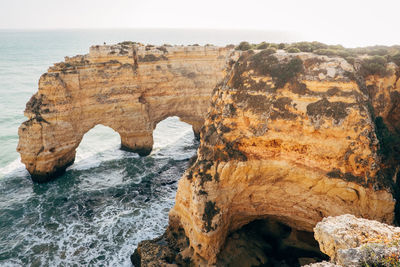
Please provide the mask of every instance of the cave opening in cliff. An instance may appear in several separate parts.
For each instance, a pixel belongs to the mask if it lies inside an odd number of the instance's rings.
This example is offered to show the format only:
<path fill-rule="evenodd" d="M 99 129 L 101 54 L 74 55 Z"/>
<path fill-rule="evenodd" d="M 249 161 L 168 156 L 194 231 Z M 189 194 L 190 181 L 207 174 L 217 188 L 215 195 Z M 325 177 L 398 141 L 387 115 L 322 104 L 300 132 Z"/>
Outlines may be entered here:
<path fill-rule="evenodd" d="M 218 261 L 223 265 L 230 266 L 301 266 L 307 264 L 328 260 L 330 259 L 320 251 L 318 243 L 315 239 L 312 232 L 300 231 L 295 229 L 272 218 L 267 218 L 253 221 L 232 233 L 227 238 L 225 244 L 218 257 Z"/>
<path fill-rule="evenodd" d="M 84 135 L 76 151 L 76 155 L 75 162 L 77 163 L 81 160 L 96 156 L 100 153 L 109 152 L 108 154 L 118 151 L 121 142 L 119 134 L 111 128 L 100 124 L 87 131 Z"/>

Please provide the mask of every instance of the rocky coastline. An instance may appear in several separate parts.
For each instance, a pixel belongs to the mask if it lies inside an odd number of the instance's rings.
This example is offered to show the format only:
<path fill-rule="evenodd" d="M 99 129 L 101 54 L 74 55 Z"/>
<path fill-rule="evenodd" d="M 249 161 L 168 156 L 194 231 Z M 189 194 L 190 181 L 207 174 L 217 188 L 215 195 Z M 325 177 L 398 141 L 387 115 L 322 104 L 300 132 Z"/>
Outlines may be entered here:
<path fill-rule="evenodd" d="M 303 266 L 362 266 L 368 259 L 360 247 L 373 243 L 371 249 L 381 256 L 373 260 L 398 259 L 398 244 L 387 247 L 389 241 L 397 240 L 399 229 L 387 225 L 396 225 L 400 219 L 398 207 L 399 192 L 400 128 L 400 48 L 396 46 L 350 49 L 318 43 L 272 44 L 264 43 L 253 45 L 244 42 L 237 46 L 155 46 L 127 42 L 112 46 L 93 46 L 88 55 L 73 57 L 55 65 L 39 80 L 39 90 L 27 104 L 25 114 L 29 119 L 19 127 L 20 141 L 18 147 L 23 162 L 35 181 L 44 182 L 54 178 L 74 161 L 75 150 L 84 134 L 98 123 L 109 126 L 121 135 L 121 148 L 146 156 L 152 149 L 152 132 L 158 122 L 170 116 L 176 116 L 192 125 L 200 143 L 197 155 L 179 182 L 175 205 L 169 214 L 169 225 L 164 234 L 158 238 L 141 242 L 130 258 L 134 266 Z M 344 235 L 349 237 L 345 243 L 338 242 Z M 375 238 L 360 238 L 360 232 Z"/>

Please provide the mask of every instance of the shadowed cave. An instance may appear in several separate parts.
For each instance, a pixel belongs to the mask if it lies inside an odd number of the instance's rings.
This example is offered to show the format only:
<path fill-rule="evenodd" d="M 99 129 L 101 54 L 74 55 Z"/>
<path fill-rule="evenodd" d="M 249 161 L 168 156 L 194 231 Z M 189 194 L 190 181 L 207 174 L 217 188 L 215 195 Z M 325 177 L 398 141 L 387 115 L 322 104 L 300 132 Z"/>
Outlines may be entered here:
<path fill-rule="evenodd" d="M 222 267 L 226 266 L 233 267 L 293 267 L 302 266 L 307 264 L 329 260 L 328 256 L 321 252 L 312 232 L 300 231 L 292 228 L 274 218 L 270 217 L 268 218 L 255 220 L 233 232 L 227 237 L 223 246 L 217 258 L 216 267 Z M 185 267 L 196 266 L 192 259 L 193 249 L 189 247 L 189 241 L 183 229 L 179 227 L 175 230 L 173 225 L 172 228 L 168 228 L 164 235 L 155 239 L 151 240 L 142 241 L 131 257 L 131 261 L 135 267 L 145 266 L 141 263 L 174 264 Z"/>
<path fill-rule="evenodd" d="M 218 257 L 218 266 L 269 266 L 273 267 L 284 266 L 300 266 L 314 262 L 329 260 L 327 256 L 320 252 L 318 244 L 314 238 L 312 232 L 299 231 L 288 226 L 272 218 L 255 220 L 229 235 L 223 248 Z"/>

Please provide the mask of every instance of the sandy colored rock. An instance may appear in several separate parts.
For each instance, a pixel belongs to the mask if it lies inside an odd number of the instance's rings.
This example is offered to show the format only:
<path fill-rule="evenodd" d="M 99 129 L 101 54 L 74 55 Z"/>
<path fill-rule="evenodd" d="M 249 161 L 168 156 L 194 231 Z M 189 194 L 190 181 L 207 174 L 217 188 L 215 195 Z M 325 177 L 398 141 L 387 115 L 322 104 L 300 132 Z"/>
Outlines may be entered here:
<path fill-rule="evenodd" d="M 211 92 L 218 82 L 222 80 L 226 63 L 230 58 L 233 49 L 210 46 L 147 46 L 130 42 L 125 42 L 117 45 L 92 46 L 88 55 L 71 57 L 66 57 L 64 62 L 57 63 L 40 77 L 38 91 L 26 105 L 25 115 L 29 119 L 20 126 L 18 151 L 21 155 L 21 159 L 35 181 L 46 181 L 61 172 L 74 161 L 76 149 L 85 133 L 98 124 L 110 127 L 121 135 L 121 148 L 147 156 L 152 150 L 153 140 L 152 133 L 158 122 L 170 116 L 177 116 L 183 121 L 192 125 L 194 132 L 198 135 L 209 105 Z"/>
<path fill-rule="evenodd" d="M 367 263 L 371 266 L 376 266 L 372 263 L 382 262 L 381 263 L 387 262 L 391 266 L 389 263 L 391 257 L 399 263 L 400 248 L 399 244 L 400 238 L 400 227 L 395 227 L 372 220 L 358 218 L 352 215 L 347 214 L 342 216 L 324 218 L 322 221 L 318 223 L 314 229 L 316 239 L 319 243 L 321 251 L 328 255 L 333 263 L 343 266 L 362 266 L 363 263 Z M 378 265 L 382 267 L 387 265 Z M 397 255 L 396 259 L 394 255 Z"/>
<path fill-rule="evenodd" d="M 199 261 L 206 260 L 210 264 L 214 264 L 228 234 L 256 219 L 274 218 L 296 229 L 311 232 L 316 223 L 325 217 L 350 213 L 357 216 L 392 223 L 394 219 L 395 201 L 393 197 L 396 166 L 387 165 L 379 149 L 380 143 L 375 132 L 374 116 L 370 108 L 370 96 L 364 89 L 365 85 L 355 78 L 354 68 L 342 58 L 332 58 L 305 53 L 291 54 L 280 52 L 271 56 L 266 50 L 259 53 L 244 52 L 229 72 L 224 82 L 214 90 L 211 107 L 201 132 L 201 140 L 197 160 L 187 171 L 179 183 L 175 206 L 170 212 L 170 218 L 180 221 L 195 252 L 194 259 Z"/>
<path fill-rule="evenodd" d="M 340 266 L 330 262 L 324 261 L 325 262 L 311 263 L 313 264 L 303 265 L 303 267 L 340 267 Z"/>

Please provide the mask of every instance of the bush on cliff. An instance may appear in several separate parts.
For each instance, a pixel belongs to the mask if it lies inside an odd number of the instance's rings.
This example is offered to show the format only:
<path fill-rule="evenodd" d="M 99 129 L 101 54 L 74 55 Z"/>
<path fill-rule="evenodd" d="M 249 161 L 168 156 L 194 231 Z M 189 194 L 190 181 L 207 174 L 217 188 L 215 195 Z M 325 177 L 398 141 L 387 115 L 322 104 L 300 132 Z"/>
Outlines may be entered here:
<path fill-rule="evenodd" d="M 396 65 L 400 67 L 400 52 L 391 57 L 391 61 L 395 63 Z"/>
<path fill-rule="evenodd" d="M 318 49 L 314 51 L 315 54 L 320 55 L 333 56 L 338 54 L 339 53 L 335 50 L 331 49 Z"/>
<path fill-rule="evenodd" d="M 303 62 L 300 58 L 296 57 L 291 59 L 287 62 L 281 62 L 274 56 L 269 53 L 268 49 L 260 52 L 252 56 L 251 61 L 251 67 L 258 73 L 262 75 L 270 75 L 274 79 L 276 88 L 281 88 L 285 86 L 285 84 L 297 76 L 303 69 Z"/>
<path fill-rule="evenodd" d="M 375 56 L 371 58 L 364 59 L 361 64 L 360 71 L 361 75 L 366 76 L 372 75 L 376 75 L 385 76 L 390 74 L 389 69 L 388 71 L 386 67 L 387 63 L 387 59 L 385 57 L 379 56 Z"/>
<path fill-rule="evenodd" d="M 259 49 L 264 49 L 268 48 L 270 44 L 265 42 L 261 42 L 260 44 L 256 45 L 256 47 L 254 48 Z"/>
<path fill-rule="evenodd" d="M 291 47 L 286 50 L 288 53 L 297 53 L 301 52 L 300 49 L 299 49 L 295 47 Z"/>
<path fill-rule="evenodd" d="M 347 62 L 355 62 L 352 58 L 356 58 L 363 55 L 367 55 L 375 57 L 381 57 L 385 58 L 387 62 L 394 62 L 400 67 L 400 46 L 374 46 L 358 48 L 346 48 L 341 45 L 329 45 L 314 41 L 315 42 L 300 42 L 288 44 L 280 43 L 281 44 L 262 42 L 258 44 L 252 44 L 244 41 L 235 47 L 236 50 L 247 51 L 251 49 L 257 50 L 270 48 L 283 49 L 289 53 L 308 52 L 314 53 L 319 55 L 334 56 L 339 56 L 349 61 Z M 381 63 L 373 64 L 373 62 L 364 62 L 366 66 L 367 72 L 378 73 L 384 69 L 377 65 L 382 65 Z M 374 59 L 370 61 L 376 60 Z"/>
<path fill-rule="evenodd" d="M 253 47 L 247 42 L 244 41 L 240 43 L 236 48 L 236 50 L 245 51 L 250 49 Z"/>

